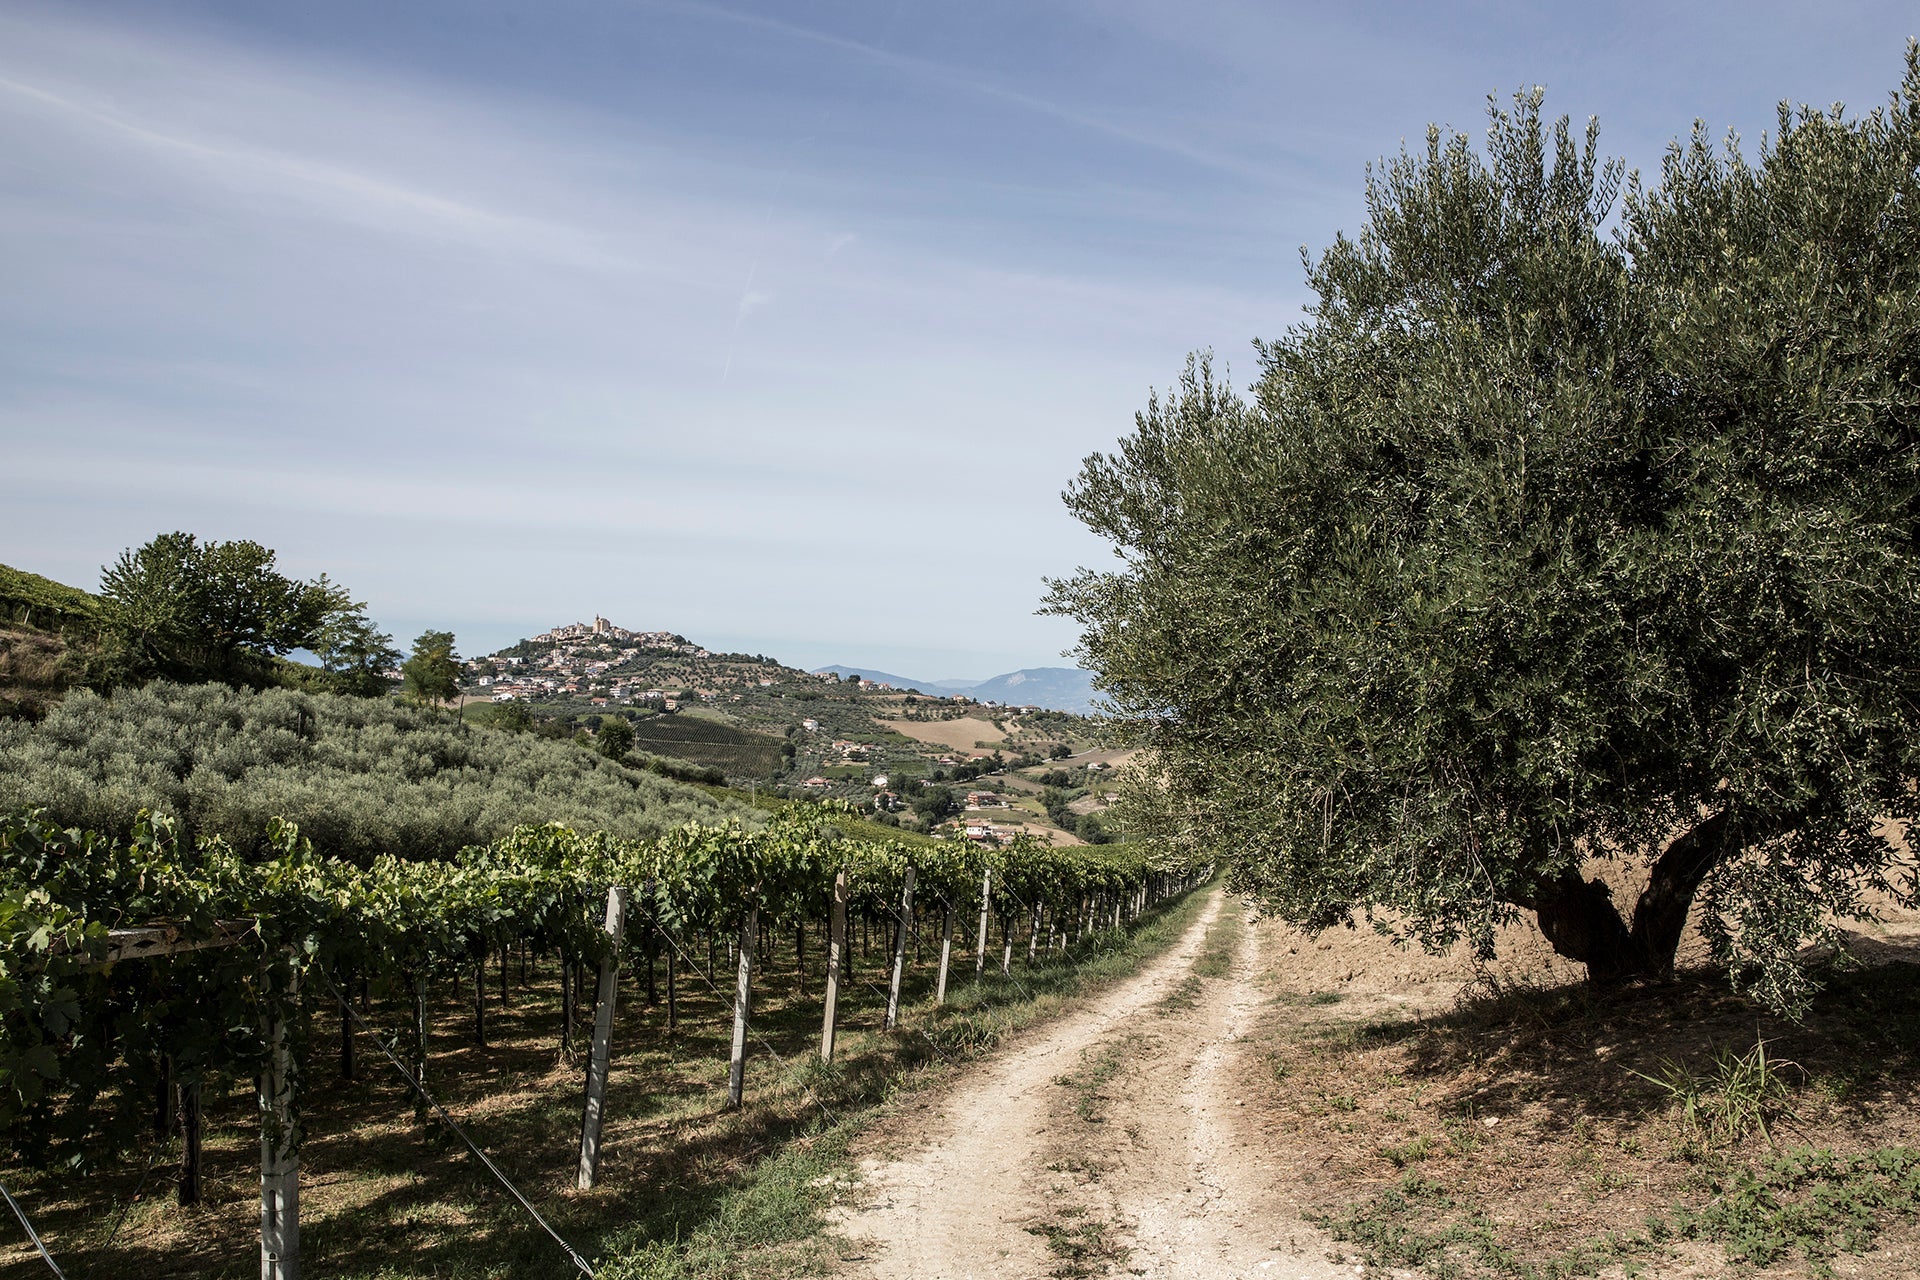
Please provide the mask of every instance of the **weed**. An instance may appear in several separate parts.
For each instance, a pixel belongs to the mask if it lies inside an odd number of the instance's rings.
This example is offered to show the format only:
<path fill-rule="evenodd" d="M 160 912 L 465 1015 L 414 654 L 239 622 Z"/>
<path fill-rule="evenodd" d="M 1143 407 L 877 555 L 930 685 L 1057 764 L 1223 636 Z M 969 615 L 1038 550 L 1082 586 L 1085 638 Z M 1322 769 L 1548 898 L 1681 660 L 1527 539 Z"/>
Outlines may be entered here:
<path fill-rule="evenodd" d="M 1426 1159 L 1432 1154 L 1433 1144 L 1430 1137 L 1423 1133 L 1410 1141 L 1396 1146 L 1381 1147 L 1378 1153 L 1397 1167 L 1403 1168 Z"/>
<path fill-rule="evenodd" d="M 1738 1144 L 1756 1130 L 1772 1145 L 1768 1119 L 1793 1114 L 1785 1103 L 1791 1091 L 1781 1069 L 1801 1070 L 1795 1062 L 1767 1057 L 1765 1040 L 1758 1040 L 1752 1049 L 1740 1055 L 1724 1048 L 1716 1050 L 1714 1068 L 1702 1075 L 1668 1059 L 1662 1062 L 1658 1075 L 1631 1072 L 1663 1089 L 1669 1102 L 1679 1108 L 1679 1120 L 1688 1143 L 1705 1149 Z"/>
<path fill-rule="evenodd" d="M 1225 977 L 1231 970 L 1243 923 L 1237 913 L 1224 913 L 1208 931 L 1202 948 L 1193 965 L 1193 974 L 1203 978 Z"/>
<path fill-rule="evenodd" d="M 1130 1255 L 1130 1250 L 1111 1237 L 1112 1222 L 1086 1217 L 1084 1208 L 1064 1208 L 1059 1211 L 1059 1220 L 1037 1224 L 1026 1228 L 1029 1233 L 1045 1237 L 1049 1250 L 1058 1262 L 1049 1275 L 1069 1280 L 1106 1274 L 1112 1265 L 1124 1263 Z"/>
<path fill-rule="evenodd" d="M 1723 1242 L 1731 1260 L 1766 1267 L 1796 1252 L 1813 1264 L 1818 1274 L 1832 1274 L 1826 1263 L 1839 1252 L 1860 1253 L 1870 1249 L 1888 1217 L 1920 1214 L 1920 1151 L 1896 1147 L 1845 1158 L 1825 1149 L 1799 1147 L 1776 1154 L 1757 1168 L 1737 1168 L 1714 1182 L 1714 1194 L 1703 1208 L 1677 1210 L 1662 1229 L 1680 1238 Z"/>
<path fill-rule="evenodd" d="M 1472 1123 L 1473 1117 L 1470 1109 L 1467 1115 L 1447 1116 L 1443 1123 L 1446 1131 L 1448 1148 L 1452 1154 L 1465 1156 L 1482 1145 L 1482 1137 L 1477 1126 Z"/>
<path fill-rule="evenodd" d="M 1083 1052 L 1081 1066 L 1074 1072 L 1057 1077 L 1055 1083 L 1074 1090 L 1074 1111 L 1080 1119 L 1089 1123 L 1100 1123 L 1103 1119 L 1096 1105 L 1104 1099 L 1098 1090 L 1118 1074 L 1126 1059 L 1141 1047 L 1147 1038 L 1135 1035 L 1126 1037 L 1100 1047 L 1089 1061 L 1088 1052 Z"/>
<path fill-rule="evenodd" d="M 1167 1016 L 1175 1012 L 1189 1010 L 1196 1007 L 1202 987 L 1201 979 L 1195 977 L 1188 977 L 1181 980 L 1172 991 L 1159 1002 L 1157 1009 L 1161 1016 Z"/>

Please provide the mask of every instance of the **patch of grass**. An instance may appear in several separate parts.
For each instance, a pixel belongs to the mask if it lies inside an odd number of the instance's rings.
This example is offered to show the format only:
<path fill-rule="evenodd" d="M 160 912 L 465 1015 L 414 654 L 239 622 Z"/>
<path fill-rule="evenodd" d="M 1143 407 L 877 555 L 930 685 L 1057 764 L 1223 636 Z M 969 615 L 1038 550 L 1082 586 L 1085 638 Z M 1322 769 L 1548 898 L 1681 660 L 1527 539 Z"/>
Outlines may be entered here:
<path fill-rule="evenodd" d="M 1392 1188 L 1337 1215 L 1308 1215 L 1309 1220 L 1340 1242 L 1358 1246 L 1361 1259 L 1368 1268 L 1422 1268 L 1440 1280 L 1449 1280 L 1466 1274 L 1461 1264 L 1467 1258 L 1482 1262 L 1504 1259 L 1505 1253 L 1495 1239 L 1492 1224 L 1484 1214 L 1474 1213 L 1456 1221 L 1428 1228 L 1423 1219 L 1459 1208 L 1440 1183 L 1410 1171 Z"/>
<path fill-rule="evenodd" d="M 1831 1275 L 1830 1261 L 1840 1253 L 1866 1253 L 1892 1219 L 1920 1214 L 1920 1150 L 1895 1146 L 1852 1157 L 1804 1146 L 1777 1153 L 1757 1166 L 1734 1166 L 1713 1182 L 1715 1193 L 1701 1208 L 1675 1210 L 1664 1227 L 1678 1238 L 1721 1242 L 1731 1260 L 1759 1267 L 1771 1266 L 1796 1253 L 1812 1264 L 1816 1274 Z"/>
<path fill-rule="evenodd" d="M 1756 1130 L 1772 1145 L 1769 1120 L 1792 1114 L 1786 1102 L 1792 1092 L 1783 1071 L 1790 1068 L 1804 1078 L 1806 1074 L 1796 1063 L 1767 1056 L 1766 1040 L 1760 1040 L 1746 1053 L 1736 1053 L 1724 1047 L 1716 1049 L 1713 1068 L 1699 1073 L 1669 1059 L 1663 1060 L 1656 1073 L 1630 1072 L 1658 1086 L 1679 1112 L 1679 1122 L 1689 1146 L 1707 1149 L 1736 1145 Z"/>
<path fill-rule="evenodd" d="M 1193 966 L 1193 975 L 1203 978 L 1224 978 L 1231 970 L 1244 926 L 1240 915 L 1236 910 L 1223 913 L 1209 930 Z"/>
<path fill-rule="evenodd" d="M 1074 1113 L 1085 1123 L 1101 1123 L 1104 1119 L 1097 1104 L 1105 1099 L 1098 1091 L 1118 1074 L 1125 1062 L 1152 1042 L 1148 1037 L 1130 1035 L 1083 1052 L 1080 1066 L 1076 1071 L 1057 1077 L 1055 1083 L 1074 1091 Z"/>
<path fill-rule="evenodd" d="M 1402 1168 L 1424 1161 L 1433 1153 L 1434 1145 L 1430 1137 L 1423 1133 L 1405 1143 L 1380 1148 L 1379 1154 L 1397 1167 Z"/>
<path fill-rule="evenodd" d="M 1031 1234 L 1043 1236 L 1057 1263 L 1048 1275 L 1065 1280 L 1074 1280 L 1108 1274 L 1112 1267 L 1125 1263 L 1131 1251 L 1113 1239 L 1111 1221 L 1087 1216 L 1084 1209 L 1069 1207 L 1061 1209 L 1054 1221 L 1039 1223 L 1025 1229 Z"/>
<path fill-rule="evenodd" d="M 1156 1006 L 1156 1010 L 1162 1017 L 1196 1008 L 1203 983 L 1199 978 L 1190 976 L 1181 980 Z"/>
<path fill-rule="evenodd" d="M 1502 1237 L 1506 1234 L 1483 1208 L 1448 1191 L 1441 1183 L 1410 1170 L 1396 1186 L 1339 1214 L 1307 1215 L 1337 1241 L 1353 1245 L 1370 1274 L 1377 1269 L 1417 1269 L 1438 1280 L 1458 1280 L 1471 1276 L 1509 1276 L 1527 1280 L 1563 1280 L 1596 1275 L 1610 1267 L 1619 1267 L 1627 1276 L 1639 1273 L 1639 1259 L 1657 1248 L 1654 1232 L 1611 1234 L 1604 1239 L 1543 1256 L 1525 1257 Z"/>

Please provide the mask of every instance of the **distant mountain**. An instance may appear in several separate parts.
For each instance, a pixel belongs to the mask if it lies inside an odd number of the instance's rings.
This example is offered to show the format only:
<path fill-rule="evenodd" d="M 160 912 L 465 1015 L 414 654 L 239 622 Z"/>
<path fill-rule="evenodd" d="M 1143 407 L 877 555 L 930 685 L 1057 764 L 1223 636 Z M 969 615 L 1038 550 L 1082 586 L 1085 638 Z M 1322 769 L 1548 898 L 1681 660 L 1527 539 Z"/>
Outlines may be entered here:
<path fill-rule="evenodd" d="M 886 684 L 901 690 L 915 689 L 928 693 L 964 692 L 972 686 L 964 682 L 934 682 L 906 677 L 877 670 L 844 666 L 837 664 L 817 669 L 810 674 L 818 675 L 831 673 L 844 680 L 847 676 L 852 675 L 877 683 Z"/>
<path fill-rule="evenodd" d="M 899 689 L 917 689 L 928 694 L 960 694 L 980 700 L 1011 704 L 1028 704 L 1086 715 L 1097 711 L 1091 673 L 1079 668 L 1048 667 L 1024 669 L 979 681 L 927 681 L 869 669 L 835 665 L 818 669 L 815 674 L 833 673 L 843 679 L 850 674 Z"/>
<path fill-rule="evenodd" d="M 1098 696 L 1093 686 L 1091 672 L 1078 668 L 1045 667 L 1019 670 L 982 681 L 965 690 L 968 697 L 1011 704 L 1028 704 L 1085 715 L 1095 713 Z"/>

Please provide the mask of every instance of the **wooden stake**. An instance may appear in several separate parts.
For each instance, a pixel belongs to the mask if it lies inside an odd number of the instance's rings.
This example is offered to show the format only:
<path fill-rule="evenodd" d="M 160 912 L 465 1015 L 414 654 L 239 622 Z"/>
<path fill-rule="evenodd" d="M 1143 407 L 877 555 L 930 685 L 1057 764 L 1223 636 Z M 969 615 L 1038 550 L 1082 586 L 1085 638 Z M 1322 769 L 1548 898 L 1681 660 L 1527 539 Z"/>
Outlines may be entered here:
<path fill-rule="evenodd" d="M 839 870 L 835 876 L 830 914 L 828 952 L 825 982 L 825 997 L 820 1054 L 823 1062 L 832 1063 L 837 1031 L 836 1021 L 841 969 L 845 962 L 847 923 L 846 915 L 847 893 L 847 879 L 845 870 Z"/>
<path fill-rule="evenodd" d="M 668 1022 L 667 1026 L 670 1035 L 677 1031 L 678 1010 L 677 999 L 677 971 L 676 964 L 678 947 L 669 946 L 666 955 L 667 974 L 666 981 Z"/>
<path fill-rule="evenodd" d="M 261 1227 L 260 1240 L 261 1280 L 299 1280 L 299 1193 L 298 1128 L 294 1113 L 294 1068 L 288 1041 L 288 1025 L 276 1009 L 269 1013 L 266 1029 L 271 1058 L 259 1081 L 259 1107 L 261 1115 Z M 290 1000 L 298 994 L 297 972 L 289 979 L 286 994 Z M 263 989 L 271 1000 L 271 977 L 263 977 Z"/>
<path fill-rule="evenodd" d="M 649 1007 L 659 1004 L 659 1000 L 656 976 L 656 963 L 659 949 L 658 932 L 651 911 L 645 925 L 646 985 L 646 1002 Z"/>
<path fill-rule="evenodd" d="M 182 1150 L 177 1194 L 180 1205 L 199 1204 L 201 1189 L 201 1086 L 197 1080 L 176 1085 L 175 1091 L 178 1102 L 178 1123 L 182 1141 Z"/>
<path fill-rule="evenodd" d="M 757 908 L 749 908 L 743 917 L 740 927 L 733 1031 L 729 1078 L 729 1106 L 737 1110 L 743 1103 L 746 1040 L 750 1003 L 750 981 L 757 926 Z"/>
<path fill-rule="evenodd" d="M 577 1179 L 578 1190 L 591 1190 L 596 1176 L 610 1056 L 610 1043 L 617 991 L 620 946 L 623 934 L 627 902 L 627 889 L 616 887 L 609 889 L 604 927 L 609 939 L 608 951 L 600 969 L 594 1029 L 589 1059 Z"/>
<path fill-rule="evenodd" d="M 343 1081 L 352 1081 L 355 1076 L 354 1048 L 352 1020 L 344 1004 L 340 1018 L 341 1023 L 340 1042 L 340 1076 Z M 344 999 L 351 998 L 343 994 L 351 991 L 352 976 L 350 971 L 343 975 L 341 989 Z"/>
<path fill-rule="evenodd" d="M 901 914 L 896 931 L 896 943 L 887 1009 L 883 1024 L 883 1030 L 892 1030 L 897 1026 L 900 988 L 902 981 L 909 924 L 911 919 L 913 890 L 915 881 L 915 870 L 910 866 L 905 869 Z"/>
<path fill-rule="evenodd" d="M 942 941 L 936 991 L 936 1005 L 943 1005 L 947 986 L 953 934 L 953 914 L 950 908 L 943 907 L 942 916 Z"/>
<path fill-rule="evenodd" d="M 487 1047 L 484 1004 L 485 988 L 484 955 L 475 962 L 473 975 L 474 989 L 475 1042 L 477 1046 L 483 1049 Z"/>
<path fill-rule="evenodd" d="M 165 1137 L 172 1131 L 177 1111 L 177 1092 L 173 1078 L 172 1060 L 170 1055 L 160 1055 L 157 1062 L 158 1076 L 155 1095 L 154 1130 L 156 1137 Z"/>

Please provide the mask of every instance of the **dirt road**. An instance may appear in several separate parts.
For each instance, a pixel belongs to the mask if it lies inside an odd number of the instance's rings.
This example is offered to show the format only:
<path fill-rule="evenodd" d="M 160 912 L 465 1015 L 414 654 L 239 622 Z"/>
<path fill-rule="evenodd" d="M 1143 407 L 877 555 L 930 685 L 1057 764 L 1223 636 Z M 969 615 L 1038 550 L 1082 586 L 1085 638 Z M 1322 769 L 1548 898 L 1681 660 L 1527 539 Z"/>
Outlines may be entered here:
<path fill-rule="evenodd" d="M 984 1062 L 946 1095 L 886 1126 L 874 1146 L 898 1155 L 863 1162 L 861 1183 L 835 1225 L 853 1243 L 848 1274 L 919 1280 L 991 1280 L 1122 1274 L 1202 1280 L 1229 1277 L 1351 1277 L 1353 1271 L 1327 1261 L 1327 1246 L 1272 1191 L 1260 1134 L 1250 1131 L 1237 1078 L 1262 1067 L 1242 1040 L 1259 1006 L 1259 935 L 1218 890 L 1178 945 L 1141 972 Z"/>

